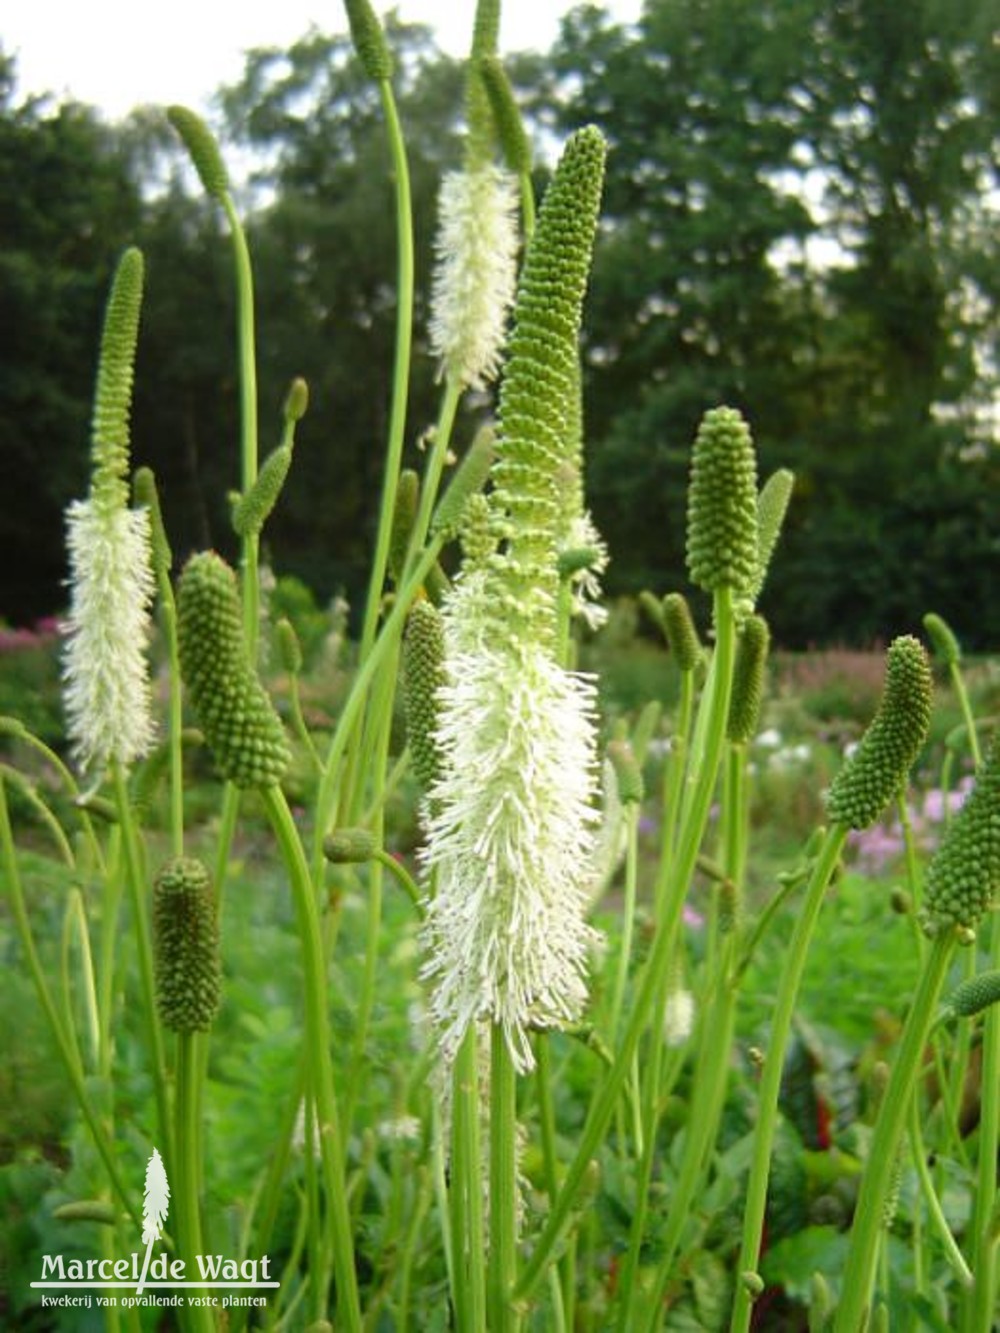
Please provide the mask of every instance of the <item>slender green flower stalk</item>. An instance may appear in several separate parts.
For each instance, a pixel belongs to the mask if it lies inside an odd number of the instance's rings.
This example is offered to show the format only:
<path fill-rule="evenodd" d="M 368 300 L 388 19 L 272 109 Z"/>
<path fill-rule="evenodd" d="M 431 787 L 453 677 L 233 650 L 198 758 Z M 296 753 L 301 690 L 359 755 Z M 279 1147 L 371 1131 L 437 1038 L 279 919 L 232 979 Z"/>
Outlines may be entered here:
<path fill-rule="evenodd" d="M 143 281 L 143 261 L 139 250 L 130 249 L 121 257 L 106 309 L 93 411 L 91 484 L 88 499 L 70 504 L 67 517 L 71 599 L 63 664 L 68 730 L 76 759 L 83 771 L 96 770 L 97 778 L 110 762 L 127 767 L 151 748 L 154 736 L 146 655 L 151 601 L 154 588 L 149 512 L 128 509 L 131 394 Z"/>
<path fill-rule="evenodd" d="M 934 613 L 928 613 L 923 618 L 923 624 L 936 655 L 946 668 L 960 707 L 974 764 L 977 769 L 981 766 L 982 758 L 977 730 L 961 670 L 962 653 L 960 643 L 951 628 L 942 617 Z"/>
<path fill-rule="evenodd" d="M 433 788 L 426 863 L 437 884 L 427 912 L 425 976 L 434 983 L 433 1009 L 445 1054 L 451 1060 L 471 1022 L 488 1018 L 501 1027 L 517 1069 L 533 1067 L 528 1029 L 563 1025 L 577 1017 L 587 996 L 584 978 L 592 934 L 584 919 L 595 766 L 592 685 L 563 671 L 554 658 L 556 632 L 558 489 L 582 301 L 594 235 L 604 156 L 602 137 L 592 128 L 571 138 L 548 193 L 520 287 L 509 363 L 501 395 L 501 423 L 491 505 L 507 547 L 489 556 L 485 567 L 459 580 L 444 610 L 447 683 L 439 692 L 438 744 L 443 772 Z"/>

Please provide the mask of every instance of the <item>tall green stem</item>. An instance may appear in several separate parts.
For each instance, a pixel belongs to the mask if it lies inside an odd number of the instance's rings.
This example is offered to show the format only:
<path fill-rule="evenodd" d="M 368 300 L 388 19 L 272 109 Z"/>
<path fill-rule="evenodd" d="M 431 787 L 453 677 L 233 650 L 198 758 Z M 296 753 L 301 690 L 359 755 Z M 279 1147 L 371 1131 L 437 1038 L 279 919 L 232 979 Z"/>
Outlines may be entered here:
<path fill-rule="evenodd" d="M 512 1301 L 517 1271 L 516 1079 L 512 1058 L 502 1026 L 494 1023 L 491 1030 L 490 1140 L 490 1243 L 488 1296 L 489 1326 L 491 1333 L 516 1333 L 519 1323 Z"/>
<path fill-rule="evenodd" d="M 783 960 L 781 979 L 761 1082 L 753 1154 L 745 1206 L 742 1244 L 736 1270 L 738 1278 L 730 1333 L 745 1333 L 749 1327 L 753 1297 L 742 1275 L 756 1272 L 761 1243 L 772 1148 L 778 1117 L 778 1101 L 786 1048 L 793 1018 L 795 1004 L 812 936 L 826 890 L 847 837 L 847 828 L 836 823 L 828 831 L 816 860 L 788 950 Z"/>
<path fill-rule="evenodd" d="M 954 947 L 954 937 L 941 934 L 931 945 L 907 1019 L 900 1045 L 877 1120 L 864 1171 L 851 1234 L 851 1242 L 843 1278 L 841 1299 L 834 1326 L 835 1333 L 861 1333 L 869 1317 L 876 1258 L 885 1207 L 900 1142 L 939 994 L 945 978 Z"/>
<path fill-rule="evenodd" d="M 458 1328 L 469 1333 L 486 1333 L 486 1286 L 483 1205 L 483 1172 L 480 1136 L 480 1106 L 478 1052 L 478 1035 L 475 1024 L 470 1024 L 455 1060 L 452 1087 L 452 1165 L 449 1195 L 453 1249 L 453 1296 Z"/>
<path fill-rule="evenodd" d="M 997 1163 L 1000 1146 L 1000 1004 L 994 1004 L 987 1009 L 984 1021 L 982 1047 L 981 1101 L 976 1190 L 970 1233 L 973 1250 L 974 1285 L 966 1309 L 966 1333 L 988 1333 L 996 1314 L 998 1294 L 998 1239 L 995 1211 L 999 1197 L 997 1187 Z M 994 913 L 991 922 L 991 967 L 1000 970 L 1000 914 Z"/>
<path fill-rule="evenodd" d="M 179 1033 L 177 1042 L 174 1133 L 177 1218 L 176 1245 L 179 1257 L 185 1261 L 187 1272 L 193 1274 L 198 1271 L 195 1256 L 203 1252 L 201 1229 L 199 1188 L 200 1156 L 200 1063 L 197 1044 L 193 1033 Z M 215 1326 L 210 1310 L 203 1307 L 190 1307 L 187 1312 L 188 1327 L 193 1330 L 203 1329 L 211 1333 Z"/>
<path fill-rule="evenodd" d="M 268 787 L 261 793 L 288 873 L 296 908 L 302 951 L 306 1046 L 310 1053 L 309 1079 L 319 1118 L 319 1135 L 324 1181 L 332 1223 L 334 1269 L 337 1288 L 338 1326 L 359 1333 L 361 1318 L 354 1262 L 351 1222 L 345 1190 L 343 1146 L 332 1070 L 322 938 L 316 902 L 302 846 L 284 796 L 279 787 Z"/>

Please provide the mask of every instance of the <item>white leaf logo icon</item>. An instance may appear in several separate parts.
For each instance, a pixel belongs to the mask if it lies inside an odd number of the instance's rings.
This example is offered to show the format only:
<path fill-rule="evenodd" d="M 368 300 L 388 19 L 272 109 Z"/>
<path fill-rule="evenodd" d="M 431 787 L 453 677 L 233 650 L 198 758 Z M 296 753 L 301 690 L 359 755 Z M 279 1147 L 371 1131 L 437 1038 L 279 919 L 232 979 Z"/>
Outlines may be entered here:
<path fill-rule="evenodd" d="M 147 1246 L 142 1271 L 137 1288 L 137 1295 L 142 1292 L 149 1266 L 153 1244 L 160 1236 L 168 1210 L 170 1193 L 169 1184 L 164 1166 L 158 1150 L 154 1147 L 146 1168 L 144 1196 L 142 1241 Z"/>

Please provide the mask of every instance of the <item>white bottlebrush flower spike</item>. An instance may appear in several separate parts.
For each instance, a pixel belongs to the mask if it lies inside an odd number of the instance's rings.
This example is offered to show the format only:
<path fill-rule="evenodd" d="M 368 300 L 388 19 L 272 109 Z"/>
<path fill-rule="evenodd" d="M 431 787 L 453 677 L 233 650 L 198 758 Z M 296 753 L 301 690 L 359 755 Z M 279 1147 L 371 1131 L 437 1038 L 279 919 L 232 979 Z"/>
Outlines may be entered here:
<path fill-rule="evenodd" d="M 142 1243 L 149 1246 L 160 1237 L 169 1207 L 170 1189 L 164 1166 L 158 1150 L 154 1147 L 146 1167 L 143 1212 L 143 1220 Z"/>
<path fill-rule="evenodd" d="M 91 499 L 71 503 L 67 517 L 71 599 L 63 664 L 65 708 L 75 756 L 83 771 L 115 761 L 126 766 L 149 751 L 154 736 L 146 655 L 150 604 L 154 589 L 149 511 L 101 505 Z"/>
<path fill-rule="evenodd" d="M 439 200 L 439 227 L 436 243 L 437 262 L 433 280 L 430 331 L 431 344 L 446 376 L 463 387 L 482 388 L 498 375 L 508 316 L 514 297 L 518 243 L 516 220 L 517 194 L 513 177 L 490 163 L 446 174 L 442 182 Z"/>
<path fill-rule="evenodd" d="M 586 999 L 585 975 L 594 932 L 585 924 L 591 859 L 595 757 L 592 683 L 563 670 L 537 645 L 499 645 L 466 655 L 447 654 L 451 681 L 442 690 L 438 738 L 444 772 L 430 794 L 429 842 L 425 859 L 437 886 L 428 907 L 425 935 L 430 957 L 423 974 L 434 982 L 432 1006 L 446 1056 L 453 1056 L 470 1021 L 488 1019 L 503 1026 L 517 1067 L 523 1071 L 533 1065 L 527 1029 L 563 1025 L 578 1017 Z M 468 641 L 469 629 L 446 615 L 446 643 Z"/>

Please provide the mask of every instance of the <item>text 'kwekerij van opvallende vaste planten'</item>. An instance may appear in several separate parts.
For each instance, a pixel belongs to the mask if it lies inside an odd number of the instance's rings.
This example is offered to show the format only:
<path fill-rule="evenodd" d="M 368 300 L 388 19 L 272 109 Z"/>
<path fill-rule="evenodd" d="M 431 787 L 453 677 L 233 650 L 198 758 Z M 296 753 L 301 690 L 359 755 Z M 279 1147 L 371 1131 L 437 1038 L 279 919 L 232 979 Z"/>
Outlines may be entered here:
<path fill-rule="evenodd" d="M 944 1329 L 989 1333 L 998 1311 L 1000 1071 L 1000 742 L 972 712 L 959 643 L 939 613 L 901 630 L 885 652 L 882 693 L 848 750 L 820 733 L 786 746 L 778 720 L 764 729 L 770 632 L 758 608 L 795 487 L 789 470 L 760 479 L 749 424 L 725 405 L 705 413 L 691 449 L 685 572 L 708 619 L 675 590 L 643 593 L 640 604 L 672 661 L 669 694 L 617 711 L 584 661 L 600 661 L 601 577 L 610 555 L 587 510 L 579 339 L 605 172 L 606 142 L 593 126 L 568 139 L 536 209 L 532 151 L 497 49 L 500 0 L 479 0 L 467 73 L 464 162 L 443 180 L 428 343 L 439 364 L 440 412 L 418 471 L 404 465 L 414 312 L 414 259 L 405 139 L 393 96 L 393 54 L 368 0 L 347 0 L 356 58 L 381 99 L 397 207 L 396 340 L 370 579 L 353 649 L 331 622 L 326 669 L 307 663 L 292 619 L 274 620 L 261 544 L 290 470 L 310 468 L 295 439 L 310 404 L 302 379 L 263 414 L 279 442 L 259 460 L 252 261 L 220 150 L 199 117 L 178 106 L 166 111 L 233 243 L 242 424 L 232 522 L 236 563 L 209 549 L 175 561 L 154 475 L 133 465 L 129 422 L 146 272 L 140 248 L 123 253 L 108 297 L 94 400 L 89 491 L 66 514 L 71 596 L 61 651 L 68 758 L 14 717 L 2 718 L 0 848 L 17 958 L 59 1082 L 72 1097 L 58 1173 L 20 1255 L 13 1310 L 72 1320 L 83 1301 L 113 1327 L 463 1330 Z M 923 627 L 956 713 L 941 743 Z M 761 834 L 793 806 L 801 814 L 778 852 Z"/>

